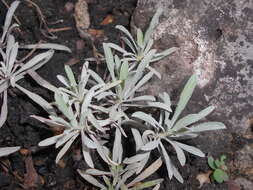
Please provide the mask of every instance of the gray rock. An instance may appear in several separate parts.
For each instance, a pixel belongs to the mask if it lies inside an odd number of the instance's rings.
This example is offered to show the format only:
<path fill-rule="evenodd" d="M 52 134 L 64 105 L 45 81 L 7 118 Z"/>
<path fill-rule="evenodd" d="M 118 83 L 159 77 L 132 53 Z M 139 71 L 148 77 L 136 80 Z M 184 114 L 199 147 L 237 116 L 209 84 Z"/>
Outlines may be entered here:
<path fill-rule="evenodd" d="M 231 187 L 230 185 L 229 190 L 252 190 L 253 184 L 252 182 L 244 178 L 239 178 L 235 179 L 235 180 L 231 182 Z"/>
<path fill-rule="evenodd" d="M 162 73 L 162 80 L 156 79 L 152 81 L 149 91 L 156 96 L 157 92 L 169 91 L 173 98 L 177 97 L 185 82 L 192 73 L 197 73 L 199 80 L 197 89 L 192 100 L 195 101 L 193 105 L 199 104 L 203 108 L 208 105 L 215 105 L 216 109 L 211 118 L 217 120 L 224 122 L 230 131 L 237 133 L 244 134 L 249 126 L 247 121 L 252 118 L 253 106 L 253 0 L 205 0 L 201 1 L 197 0 L 139 0 L 133 19 L 132 24 L 145 29 L 158 6 L 163 6 L 164 11 L 159 24 L 152 37 L 156 40 L 156 47 L 161 50 L 170 47 L 177 46 L 181 49 L 172 55 L 156 63 L 154 67 Z M 191 107 L 188 108 L 192 111 L 199 111 Z"/>
<path fill-rule="evenodd" d="M 152 37 L 156 40 L 155 47 L 161 51 L 167 48 L 177 46 L 180 50 L 168 57 L 152 65 L 162 74 L 162 80 L 157 79 L 153 79 L 147 91 L 155 96 L 160 92 L 167 91 L 171 96 L 172 100 L 176 101 L 187 79 L 195 72 L 198 76 L 198 85 L 188 106 L 184 113 L 195 113 L 210 105 L 216 106 L 215 111 L 206 119 L 216 121 L 220 121 L 226 124 L 227 130 L 215 132 L 207 133 L 195 140 L 195 144 L 199 145 L 202 150 L 218 157 L 222 154 L 229 154 L 231 159 L 242 151 L 238 150 L 244 146 L 239 143 L 248 141 L 243 138 L 246 137 L 252 139 L 248 132 L 252 131 L 253 121 L 253 0 L 146 0 L 139 0 L 132 21 L 132 28 L 139 27 L 145 30 L 158 7 L 162 6 L 164 10 L 163 14 L 160 18 L 160 22 Z M 248 155 L 252 155 L 250 151 L 245 149 L 243 153 L 244 157 L 237 157 L 241 162 L 248 161 Z M 196 171 L 190 170 L 186 176 L 196 176 Z M 175 186 L 176 189 L 185 189 L 189 187 L 183 186 Z M 235 172 L 241 168 L 237 166 L 231 172 Z M 202 170 L 203 168 L 194 167 L 195 170 Z M 167 184 L 166 187 L 175 187 Z M 216 187 L 210 187 L 210 189 L 216 189 Z M 195 187 L 191 185 L 190 189 Z"/>
<path fill-rule="evenodd" d="M 246 176 L 248 176 L 249 179 L 253 181 L 253 148 L 253 144 L 249 145 L 245 145 L 242 149 L 237 151 L 234 156 L 233 162 L 233 166 L 231 167 L 234 167 Z"/>

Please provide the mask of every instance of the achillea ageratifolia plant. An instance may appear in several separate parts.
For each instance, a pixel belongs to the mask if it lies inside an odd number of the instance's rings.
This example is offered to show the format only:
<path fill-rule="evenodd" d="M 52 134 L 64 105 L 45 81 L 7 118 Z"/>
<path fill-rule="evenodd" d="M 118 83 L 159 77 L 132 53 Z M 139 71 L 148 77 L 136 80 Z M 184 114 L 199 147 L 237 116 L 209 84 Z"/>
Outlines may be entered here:
<path fill-rule="evenodd" d="M 7 88 L 12 87 L 17 88 L 26 94 L 34 101 L 47 111 L 49 117 L 43 117 L 36 115 L 30 116 L 53 128 L 60 128 L 63 132 L 57 136 L 50 137 L 40 142 L 39 146 L 55 145 L 56 149 L 62 147 L 56 158 L 56 163 L 62 158 L 74 143 L 80 139 L 83 158 L 90 169 L 78 171 L 81 176 L 91 184 L 104 190 L 137 190 L 151 187 L 155 190 L 159 189 L 162 179 L 148 181 L 144 180 L 158 170 L 164 162 L 170 179 L 174 176 L 179 181 L 183 183 L 183 179 L 166 149 L 170 145 L 175 151 L 180 164 L 184 166 L 186 162 L 185 151 L 200 157 L 206 156 L 199 148 L 179 142 L 183 139 L 196 138 L 200 132 L 214 130 L 225 129 L 224 123 L 216 122 L 196 123 L 212 112 L 215 108 L 211 105 L 198 113 L 190 114 L 181 118 L 179 117 L 190 99 L 197 83 L 197 78 L 194 74 L 186 84 L 180 96 L 179 101 L 174 112 L 172 113 L 170 96 L 165 92 L 160 94 L 156 97 L 144 93 L 143 88 L 154 76 L 160 79 L 160 74 L 150 64 L 161 59 L 177 50 L 177 48 L 171 48 L 158 53 L 152 47 L 153 43 L 152 34 L 163 11 L 159 8 L 152 20 L 145 34 L 138 28 L 136 41 L 127 29 L 122 26 L 115 27 L 126 35 L 122 38 L 131 51 L 126 50 L 114 43 L 103 43 L 105 59 L 109 75 L 105 81 L 97 73 L 89 68 L 89 62 L 84 62 L 80 76 L 75 76 L 70 66 L 65 66 L 65 76 L 59 74 L 57 77 L 64 87 L 55 87 L 33 73 L 37 69 L 47 62 L 53 56 L 53 50 L 37 55 L 26 63 L 19 65 L 16 59 L 19 47 L 11 34 L 3 38 L 8 40 L 6 47 L 2 45 L 1 52 L 4 61 L 1 64 L 1 92 L 3 99 L 2 112 L 4 116 L 1 122 L 5 122 L 7 115 Z M 52 103 L 46 101 L 41 97 L 25 89 L 17 84 L 18 80 L 22 79 L 25 74 L 30 74 L 42 86 L 54 92 L 54 99 Z M 128 155 L 126 148 L 122 143 L 123 137 L 128 142 L 133 137 L 135 142 L 135 155 Z M 108 167 L 107 171 L 95 169 L 94 156 L 99 156 Z M 66 47 L 55 44 L 41 44 L 39 48 L 63 50 L 70 51 Z M 160 157 L 149 166 L 146 166 L 153 151 L 159 152 Z M 145 111 L 148 107 L 157 108 L 159 117 Z M 11 9 L 12 15 L 17 5 L 15 0 Z M 34 45 L 22 46 L 28 48 L 34 48 Z M 127 135 L 130 129 L 132 133 L 132 137 Z M 114 54 L 112 50 L 116 50 L 119 54 Z"/>
<path fill-rule="evenodd" d="M 0 64 L 0 90 L 1 106 L 0 129 L 6 121 L 8 113 L 8 107 L 7 103 L 8 91 L 9 88 L 16 88 L 24 93 L 35 102 L 40 104 L 47 111 L 51 106 L 43 98 L 19 85 L 18 81 L 24 78 L 28 74 L 38 83 L 44 86 L 44 83 L 47 84 L 47 88 L 56 90 L 56 88 L 49 84 L 40 77 L 35 71 L 41 67 L 50 60 L 54 53 L 54 49 L 58 50 L 71 51 L 67 47 L 56 44 L 46 44 L 21 46 L 16 42 L 14 37 L 12 34 L 13 29 L 19 25 L 15 24 L 11 24 L 14 13 L 18 6 L 21 1 L 14 1 L 11 5 L 8 11 L 6 16 L 5 21 L 3 28 L 3 33 L 1 34 L 0 45 L 0 57 L 1 55 Z M 18 53 L 20 49 L 28 49 L 36 47 L 40 49 L 51 49 L 43 53 L 38 54 L 30 59 L 30 60 L 24 63 L 25 58 L 18 60 Z M 8 147 L 4 148 L 0 148 L 0 156 L 5 156 L 18 150 L 20 147 Z"/>

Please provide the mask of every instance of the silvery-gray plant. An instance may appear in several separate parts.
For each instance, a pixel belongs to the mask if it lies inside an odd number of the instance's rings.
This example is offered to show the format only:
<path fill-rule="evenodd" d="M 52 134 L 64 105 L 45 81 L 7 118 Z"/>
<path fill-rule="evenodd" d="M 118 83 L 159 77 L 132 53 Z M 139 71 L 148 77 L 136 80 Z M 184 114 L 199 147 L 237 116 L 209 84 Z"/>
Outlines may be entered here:
<path fill-rule="evenodd" d="M 135 39 L 132 35 L 125 27 L 121 25 L 118 25 L 115 27 L 125 34 L 125 36 L 120 38 L 125 42 L 125 45 L 131 50 L 129 51 L 125 50 L 127 49 L 122 48 L 118 45 L 113 43 L 108 43 L 108 46 L 119 52 L 123 54 L 123 60 L 126 60 L 132 63 L 130 67 L 128 68 L 131 70 L 138 66 L 138 63 L 144 59 L 145 57 L 149 55 L 151 51 L 155 51 L 152 48 L 154 41 L 152 38 L 152 35 L 156 27 L 159 22 L 159 17 L 161 16 L 162 12 L 162 8 L 158 8 L 157 12 L 156 12 L 151 21 L 149 26 L 144 34 L 140 28 L 137 28 L 137 30 L 136 41 Z M 167 56 L 176 51 L 178 48 L 173 47 L 160 52 L 153 52 L 149 62 L 151 63 L 154 62 L 158 61 L 166 56 Z M 146 68 L 152 71 L 154 71 L 154 69 L 148 64 L 147 63 Z"/>
<path fill-rule="evenodd" d="M 42 98 L 36 94 L 20 86 L 17 82 L 21 79 L 27 74 L 29 74 L 34 78 L 37 83 L 42 84 L 43 80 L 37 75 L 35 71 L 41 67 L 50 60 L 54 53 L 54 50 L 49 50 L 43 53 L 41 53 L 33 57 L 28 61 L 26 63 L 20 62 L 17 59 L 18 53 L 20 48 L 33 48 L 37 45 L 31 45 L 20 47 L 19 43 L 15 41 L 14 37 L 11 33 L 13 29 L 19 25 L 15 24 L 11 24 L 14 13 L 20 2 L 21 1 L 14 1 L 11 5 L 7 13 L 3 30 L 0 43 L 0 52 L 2 59 L 0 63 L 0 95 L 2 99 L 0 125 L 1 128 L 5 122 L 7 118 L 8 111 L 7 104 L 7 92 L 10 87 L 18 88 L 35 102 L 43 102 L 43 107 L 47 110 L 48 105 L 46 101 Z M 70 52 L 70 49 L 62 45 L 54 44 L 46 43 L 48 44 L 40 44 L 35 48 L 47 49 L 51 49 L 62 50 Z M 50 90 L 50 88 L 53 85 L 48 85 Z"/>
<path fill-rule="evenodd" d="M 16 152 L 21 148 L 18 146 L 14 147 L 1 147 L 0 150 L 0 157 L 8 156 L 8 155 Z"/>
<path fill-rule="evenodd" d="M 139 152 L 135 156 L 125 159 L 124 163 L 128 164 L 132 164 L 137 161 L 139 162 L 140 170 L 144 168 L 149 158 L 151 152 L 155 149 L 159 151 L 162 156 L 167 168 L 168 175 L 170 179 L 174 176 L 177 180 L 183 183 L 183 179 L 182 177 L 173 163 L 165 147 L 169 145 L 173 147 L 176 151 L 177 157 L 181 165 L 184 166 L 186 162 L 186 157 L 184 151 L 188 152 L 192 154 L 200 157 L 204 157 L 205 155 L 201 150 L 193 146 L 188 145 L 179 141 L 186 139 L 193 138 L 197 137 L 200 132 L 215 130 L 225 129 L 224 123 L 218 122 L 205 122 L 198 124 L 194 124 L 208 115 L 214 110 L 214 106 L 210 106 L 196 114 L 191 114 L 187 115 L 180 119 L 178 119 L 181 113 L 186 106 L 192 94 L 197 83 L 197 78 L 194 74 L 188 81 L 185 86 L 181 94 L 175 111 L 170 120 L 170 113 L 166 110 L 160 110 L 160 116 L 157 121 L 152 115 L 139 111 L 132 114 L 132 117 L 145 122 L 147 129 L 141 135 L 139 131 L 135 129 L 131 129 L 136 143 L 136 148 Z M 164 93 L 159 96 L 168 106 L 171 106 L 170 96 L 166 93 Z"/>
<path fill-rule="evenodd" d="M 25 64 L 21 64 L 17 62 L 18 46 L 19 46 L 12 35 L 9 35 L 7 40 L 7 44 L 6 51 L 1 54 L 3 59 L 4 60 L 0 62 L 0 93 L 2 97 L 0 128 L 5 123 L 7 116 L 8 111 L 7 104 L 7 92 L 10 87 L 17 88 L 27 95 L 36 102 L 38 100 L 36 99 L 41 99 L 40 101 L 43 101 L 40 97 L 34 93 L 31 92 L 20 86 L 17 82 L 25 76 L 29 70 L 33 70 L 34 71 L 38 69 L 46 63 L 52 56 L 54 52 L 53 50 L 50 50 L 44 53 L 35 56 L 26 63 Z M 44 101 L 43 105 L 45 105 L 42 107 L 47 107 L 47 105 L 45 101 Z"/>
<path fill-rule="evenodd" d="M 67 151 L 78 136 L 81 136 L 83 156 L 89 167 L 95 167 L 89 150 L 95 149 L 104 161 L 109 164 L 114 163 L 108 156 L 103 145 L 106 142 L 101 140 L 101 135 L 105 133 L 108 128 L 104 127 L 109 125 L 114 121 L 107 116 L 109 114 L 109 110 L 96 102 L 96 98 L 120 83 L 122 82 L 119 80 L 106 84 L 98 75 L 88 68 L 88 62 L 86 62 L 82 68 L 80 79 L 76 81 L 74 74 L 69 66 L 65 65 L 65 69 L 67 77 L 60 75 L 56 77 L 63 83 L 65 87 L 60 87 L 55 93 L 55 101 L 48 110 L 49 118 L 45 118 L 33 115 L 32 117 L 52 127 L 61 127 L 64 131 L 62 134 L 47 138 L 39 143 L 39 146 L 47 146 L 55 144 L 56 148 L 62 147 L 56 158 L 56 164 Z M 57 107 L 61 114 L 57 114 L 53 106 L 54 105 Z M 103 114 L 105 118 L 100 117 Z M 42 101 L 40 105 L 43 105 Z"/>
<path fill-rule="evenodd" d="M 161 102 L 156 101 L 155 97 L 151 95 L 138 95 L 142 90 L 142 89 L 153 76 L 156 75 L 161 76 L 156 71 L 152 70 L 146 72 L 145 69 L 150 62 L 156 51 L 155 49 L 151 51 L 141 60 L 136 69 L 130 70 L 129 67 L 130 63 L 126 60 L 120 60 L 117 55 L 113 56 L 110 46 L 106 43 L 103 44 L 104 49 L 106 62 L 110 75 L 112 81 L 121 80 L 122 82 L 121 84 L 115 87 L 115 94 L 112 95 L 115 100 L 112 105 L 112 109 L 117 110 L 114 112 L 120 115 L 125 119 L 129 119 L 126 113 L 125 113 L 127 109 L 134 107 L 140 108 L 149 107 L 155 107 L 169 111 L 171 111 L 171 108 L 165 104 Z"/>
<path fill-rule="evenodd" d="M 144 182 L 144 180 L 155 172 L 161 167 L 162 163 L 161 157 L 155 161 L 141 173 L 136 176 L 135 174 L 139 168 L 137 163 L 130 164 L 126 164 L 122 163 L 123 151 L 123 147 L 121 141 L 121 135 L 118 135 L 122 132 L 117 128 L 115 134 L 113 149 L 111 159 L 117 164 L 108 164 L 109 170 L 111 171 L 104 171 L 96 169 L 88 169 L 84 171 L 82 170 L 78 170 L 79 174 L 87 181 L 97 187 L 103 190 L 139 190 L 148 188 L 153 187 L 153 190 L 158 190 L 163 179 L 159 179 L 147 181 Z M 110 155 L 109 150 L 106 149 L 108 155 Z M 101 183 L 101 177 L 104 180 Z M 129 180 L 134 177 L 136 178 Z M 92 146 L 96 146 L 95 144 Z"/>
<path fill-rule="evenodd" d="M 17 60 L 18 52 L 20 48 L 24 48 L 30 49 L 35 47 L 40 49 L 54 49 L 59 50 L 70 51 L 70 49 L 66 47 L 61 45 L 48 43 L 44 44 L 23 46 L 21 47 L 18 42 L 15 42 L 15 38 L 12 34 L 13 29 L 19 25 L 15 24 L 11 24 L 14 13 L 18 6 L 21 1 L 14 1 L 11 5 L 7 12 L 3 29 L 0 40 L 0 53 L 1 57 L 0 66 L 0 90 L 1 106 L 0 129 L 5 122 L 7 118 L 8 112 L 7 100 L 8 94 L 7 92 L 10 87 L 14 87 L 19 89 L 29 97 L 36 102 L 42 102 L 44 107 L 48 106 L 47 102 L 42 99 L 41 97 L 34 93 L 33 93 L 17 84 L 18 81 L 23 78 L 26 74 L 30 74 L 38 83 L 43 85 L 44 80 L 40 77 L 39 77 L 35 71 L 46 63 L 52 56 L 54 52 L 53 50 L 50 50 L 44 53 L 39 54 L 35 56 L 26 63 L 20 62 Z M 0 148 L 0 157 L 6 156 L 19 150 L 21 148 L 18 146 L 16 147 L 4 147 Z M 52 89 L 52 84 L 47 86 Z"/>

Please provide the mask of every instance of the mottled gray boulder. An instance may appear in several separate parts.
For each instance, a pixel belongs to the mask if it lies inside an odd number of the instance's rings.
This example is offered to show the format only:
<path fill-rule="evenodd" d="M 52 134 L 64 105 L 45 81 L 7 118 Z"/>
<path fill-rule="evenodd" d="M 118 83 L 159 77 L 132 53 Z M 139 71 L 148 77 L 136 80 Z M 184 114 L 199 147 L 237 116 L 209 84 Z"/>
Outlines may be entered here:
<path fill-rule="evenodd" d="M 163 6 L 164 12 L 160 19 L 160 23 L 157 28 L 153 36 L 156 41 L 156 47 L 162 50 L 169 47 L 176 46 L 180 47 L 179 51 L 157 63 L 153 66 L 162 73 L 162 80 L 153 80 L 150 90 L 153 94 L 166 90 L 176 97 L 182 88 L 183 84 L 192 73 L 198 74 L 199 79 L 198 86 L 199 88 L 195 94 L 193 100 L 203 106 L 210 104 L 216 106 L 215 113 L 212 114 L 213 118 L 224 122 L 232 132 L 243 134 L 249 126 L 248 120 L 253 116 L 253 0 L 160 0 L 139 0 L 133 19 L 133 24 L 144 29 L 148 24 L 151 17 L 159 6 Z"/>
<path fill-rule="evenodd" d="M 253 0 L 139 0 L 132 21 L 133 28 L 136 26 L 145 30 L 158 7 L 162 6 L 164 10 L 157 28 L 153 36 L 156 41 L 156 48 L 161 50 L 175 46 L 179 47 L 179 51 L 153 65 L 162 75 L 162 80 L 154 79 L 148 89 L 149 92 L 156 95 L 160 92 L 166 91 L 170 93 L 173 100 L 176 100 L 183 87 L 184 84 L 191 74 L 196 73 L 199 79 L 197 88 L 186 111 L 192 113 L 197 112 L 209 105 L 216 105 L 216 110 L 206 119 L 224 122 L 228 129 L 223 131 L 213 132 L 205 134 L 195 141 L 205 152 L 209 152 L 217 156 L 223 153 L 229 155 L 231 160 L 235 157 L 240 160 L 240 149 L 244 147 L 252 137 L 253 125 Z M 246 158 L 253 153 L 245 150 L 242 155 Z M 240 167 L 234 163 L 230 163 L 235 165 L 232 172 L 240 169 Z M 242 174 L 245 176 L 252 176 L 251 172 Z M 194 179 L 192 171 L 188 173 Z M 196 167 L 195 170 L 200 170 L 204 169 Z M 186 187 L 177 187 L 183 189 Z M 237 154 L 233 154 L 238 150 Z M 242 159 L 240 163 L 244 163 Z"/>

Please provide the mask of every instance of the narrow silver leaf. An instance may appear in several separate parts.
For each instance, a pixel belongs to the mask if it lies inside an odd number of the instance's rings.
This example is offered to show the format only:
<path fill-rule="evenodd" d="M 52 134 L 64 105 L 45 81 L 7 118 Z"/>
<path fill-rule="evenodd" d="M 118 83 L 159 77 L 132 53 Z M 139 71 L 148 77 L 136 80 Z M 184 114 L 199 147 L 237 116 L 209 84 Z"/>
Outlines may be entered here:
<path fill-rule="evenodd" d="M 11 154 L 18 151 L 21 147 L 17 146 L 18 147 L 0 147 L 0 157 L 7 156 L 10 154 Z"/>

